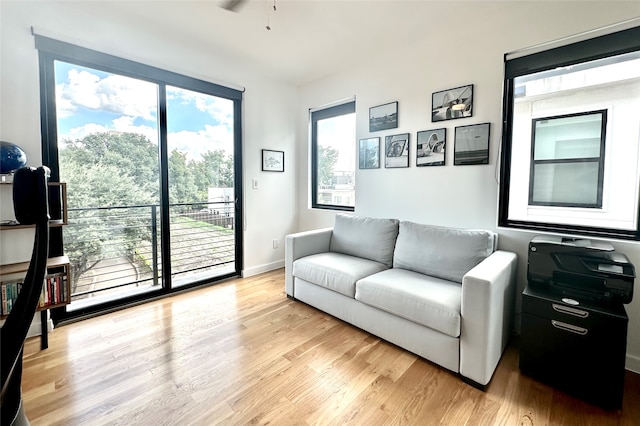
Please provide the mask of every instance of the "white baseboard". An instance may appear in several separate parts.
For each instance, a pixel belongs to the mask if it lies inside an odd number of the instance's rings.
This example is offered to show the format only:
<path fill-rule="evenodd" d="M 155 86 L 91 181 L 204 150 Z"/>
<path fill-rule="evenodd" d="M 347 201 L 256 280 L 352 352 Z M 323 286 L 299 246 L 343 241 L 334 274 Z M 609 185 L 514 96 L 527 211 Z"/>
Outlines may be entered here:
<path fill-rule="evenodd" d="M 281 261 L 274 262 L 253 267 L 242 270 L 242 277 L 249 277 L 274 270 L 279 269 L 284 267 L 284 260 L 279 260 Z"/>
<path fill-rule="evenodd" d="M 626 359 L 625 368 L 630 371 L 640 374 L 640 357 L 635 356 L 627 354 Z"/>

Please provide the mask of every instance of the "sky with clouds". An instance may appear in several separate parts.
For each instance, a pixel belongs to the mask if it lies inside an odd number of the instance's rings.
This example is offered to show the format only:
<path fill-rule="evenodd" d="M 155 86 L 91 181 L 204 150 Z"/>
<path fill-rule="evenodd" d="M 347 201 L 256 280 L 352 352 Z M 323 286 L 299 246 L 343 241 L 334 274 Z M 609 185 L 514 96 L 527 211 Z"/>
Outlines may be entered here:
<path fill-rule="evenodd" d="M 153 144 L 158 142 L 157 109 L 158 87 L 153 83 L 57 61 L 55 70 L 56 78 L 56 102 L 58 118 L 58 139 L 63 146 L 63 140 L 76 140 L 92 133 L 109 131 L 132 132 L 144 134 Z M 204 152 L 222 149 L 230 156 L 233 152 L 233 101 L 174 87 L 167 87 L 167 110 L 169 151 L 177 150 L 187 154 L 188 159 L 197 161 Z"/>

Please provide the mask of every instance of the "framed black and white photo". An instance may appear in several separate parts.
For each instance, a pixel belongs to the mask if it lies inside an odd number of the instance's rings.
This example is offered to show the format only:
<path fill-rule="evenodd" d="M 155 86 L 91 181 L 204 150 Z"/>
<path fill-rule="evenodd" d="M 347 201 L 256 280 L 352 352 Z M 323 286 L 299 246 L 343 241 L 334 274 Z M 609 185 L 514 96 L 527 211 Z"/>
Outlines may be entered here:
<path fill-rule="evenodd" d="M 444 121 L 452 119 L 472 117 L 473 91 L 473 84 L 432 93 L 432 122 Z"/>
<path fill-rule="evenodd" d="M 416 166 L 436 166 L 445 165 L 446 132 L 446 128 L 422 131 L 417 132 Z"/>
<path fill-rule="evenodd" d="M 409 167 L 409 148 L 410 146 L 409 141 L 410 135 L 407 133 L 403 134 L 385 136 L 385 168 L 404 168 Z"/>
<path fill-rule="evenodd" d="M 472 125 L 455 127 L 454 165 L 468 165 L 489 164 L 489 151 L 490 123 Z"/>
<path fill-rule="evenodd" d="M 382 105 L 369 108 L 369 131 L 371 132 L 397 128 L 398 126 L 398 101 Z"/>
<path fill-rule="evenodd" d="M 262 152 L 262 171 L 280 172 L 284 172 L 284 152 L 275 150 L 263 149 Z"/>
<path fill-rule="evenodd" d="M 380 167 L 380 137 L 376 137 L 372 138 L 363 139 L 359 140 L 359 169 L 374 169 Z"/>

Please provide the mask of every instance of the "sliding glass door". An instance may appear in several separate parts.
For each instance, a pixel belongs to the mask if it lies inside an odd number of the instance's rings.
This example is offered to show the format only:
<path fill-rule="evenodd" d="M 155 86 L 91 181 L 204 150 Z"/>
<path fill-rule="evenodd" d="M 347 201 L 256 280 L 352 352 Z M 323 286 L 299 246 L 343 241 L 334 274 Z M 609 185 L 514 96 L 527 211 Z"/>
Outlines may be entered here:
<path fill-rule="evenodd" d="M 69 225 L 63 228 L 63 252 L 70 257 L 72 268 L 72 302 L 68 309 L 72 311 L 157 289 L 161 278 L 162 256 L 158 249 L 161 236 L 161 227 L 158 221 L 160 201 L 160 158 L 158 146 L 158 88 L 155 83 L 55 60 L 56 109 L 59 168 L 60 180 L 68 184 Z"/>
<path fill-rule="evenodd" d="M 169 166 L 169 212 L 170 220 L 172 284 L 179 287 L 191 282 L 229 273 L 234 271 L 235 249 L 235 204 L 236 196 L 234 188 L 234 112 L 233 101 L 184 89 L 168 86 L 166 92 Z"/>
<path fill-rule="evenodd" d="M 72 273 L 72 300 L 64 312 L 55 313 L 62 318 L 78 316 L 171 292 L 176 289 L 239 274 L 241 267 L 241 235 L 235 223 L 241 215 L 240 166 L 240 95 L 234 91 L 215 93 L 219 86 L 151 68 L 153 78 L 137 69 L 145 66 L 120 59 L 114 63 L 112 57 L 102 58 L 100 53 L 77 48 L 98 61 L 89 63 L 41 51 L 41 82 L 43 97 L 43 159 L 52 169 L 52 179 L 67 183 L 69 225 L 53 232 L 52 254 L 66 254 L 70 258 Z M 53 42 L 53 47 L 66 48 L 66 44 Z"/>

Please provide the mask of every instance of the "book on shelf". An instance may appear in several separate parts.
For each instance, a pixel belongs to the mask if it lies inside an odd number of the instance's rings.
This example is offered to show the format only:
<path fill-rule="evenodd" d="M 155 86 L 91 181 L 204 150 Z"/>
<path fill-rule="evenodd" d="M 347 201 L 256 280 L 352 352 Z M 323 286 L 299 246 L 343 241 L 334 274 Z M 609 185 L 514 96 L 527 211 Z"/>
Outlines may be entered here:
<path fill-rule="evenodd" d="M 66 276 L 62 273 L 49 275 L 45 279 L 42 290 L 39 303 L 40 308 L 52 305 L 56 305 L 65 302 L 67 297 L 66 284 Z"/>
<path fill-rule="evenodd" d="M 67 287 L 67 276 L 63 273 L 56 273 L 45 276 L 38 304 L 39 309 L 68 302 L 67 301 L 68 294 Z M 10 281 L 0 282 L 0 315 L 5 316 L 10 313 L 23 285 L 23 280 Z"/>
<path fill-rule="evenodd" d="M 0 286 L 1 299 L 0 312 L 1 315 L 8 315 L 11 311 L 21 289 L 23 284 L 22 281 L 14 281 L 12 282 L 3 282 Z"/>

